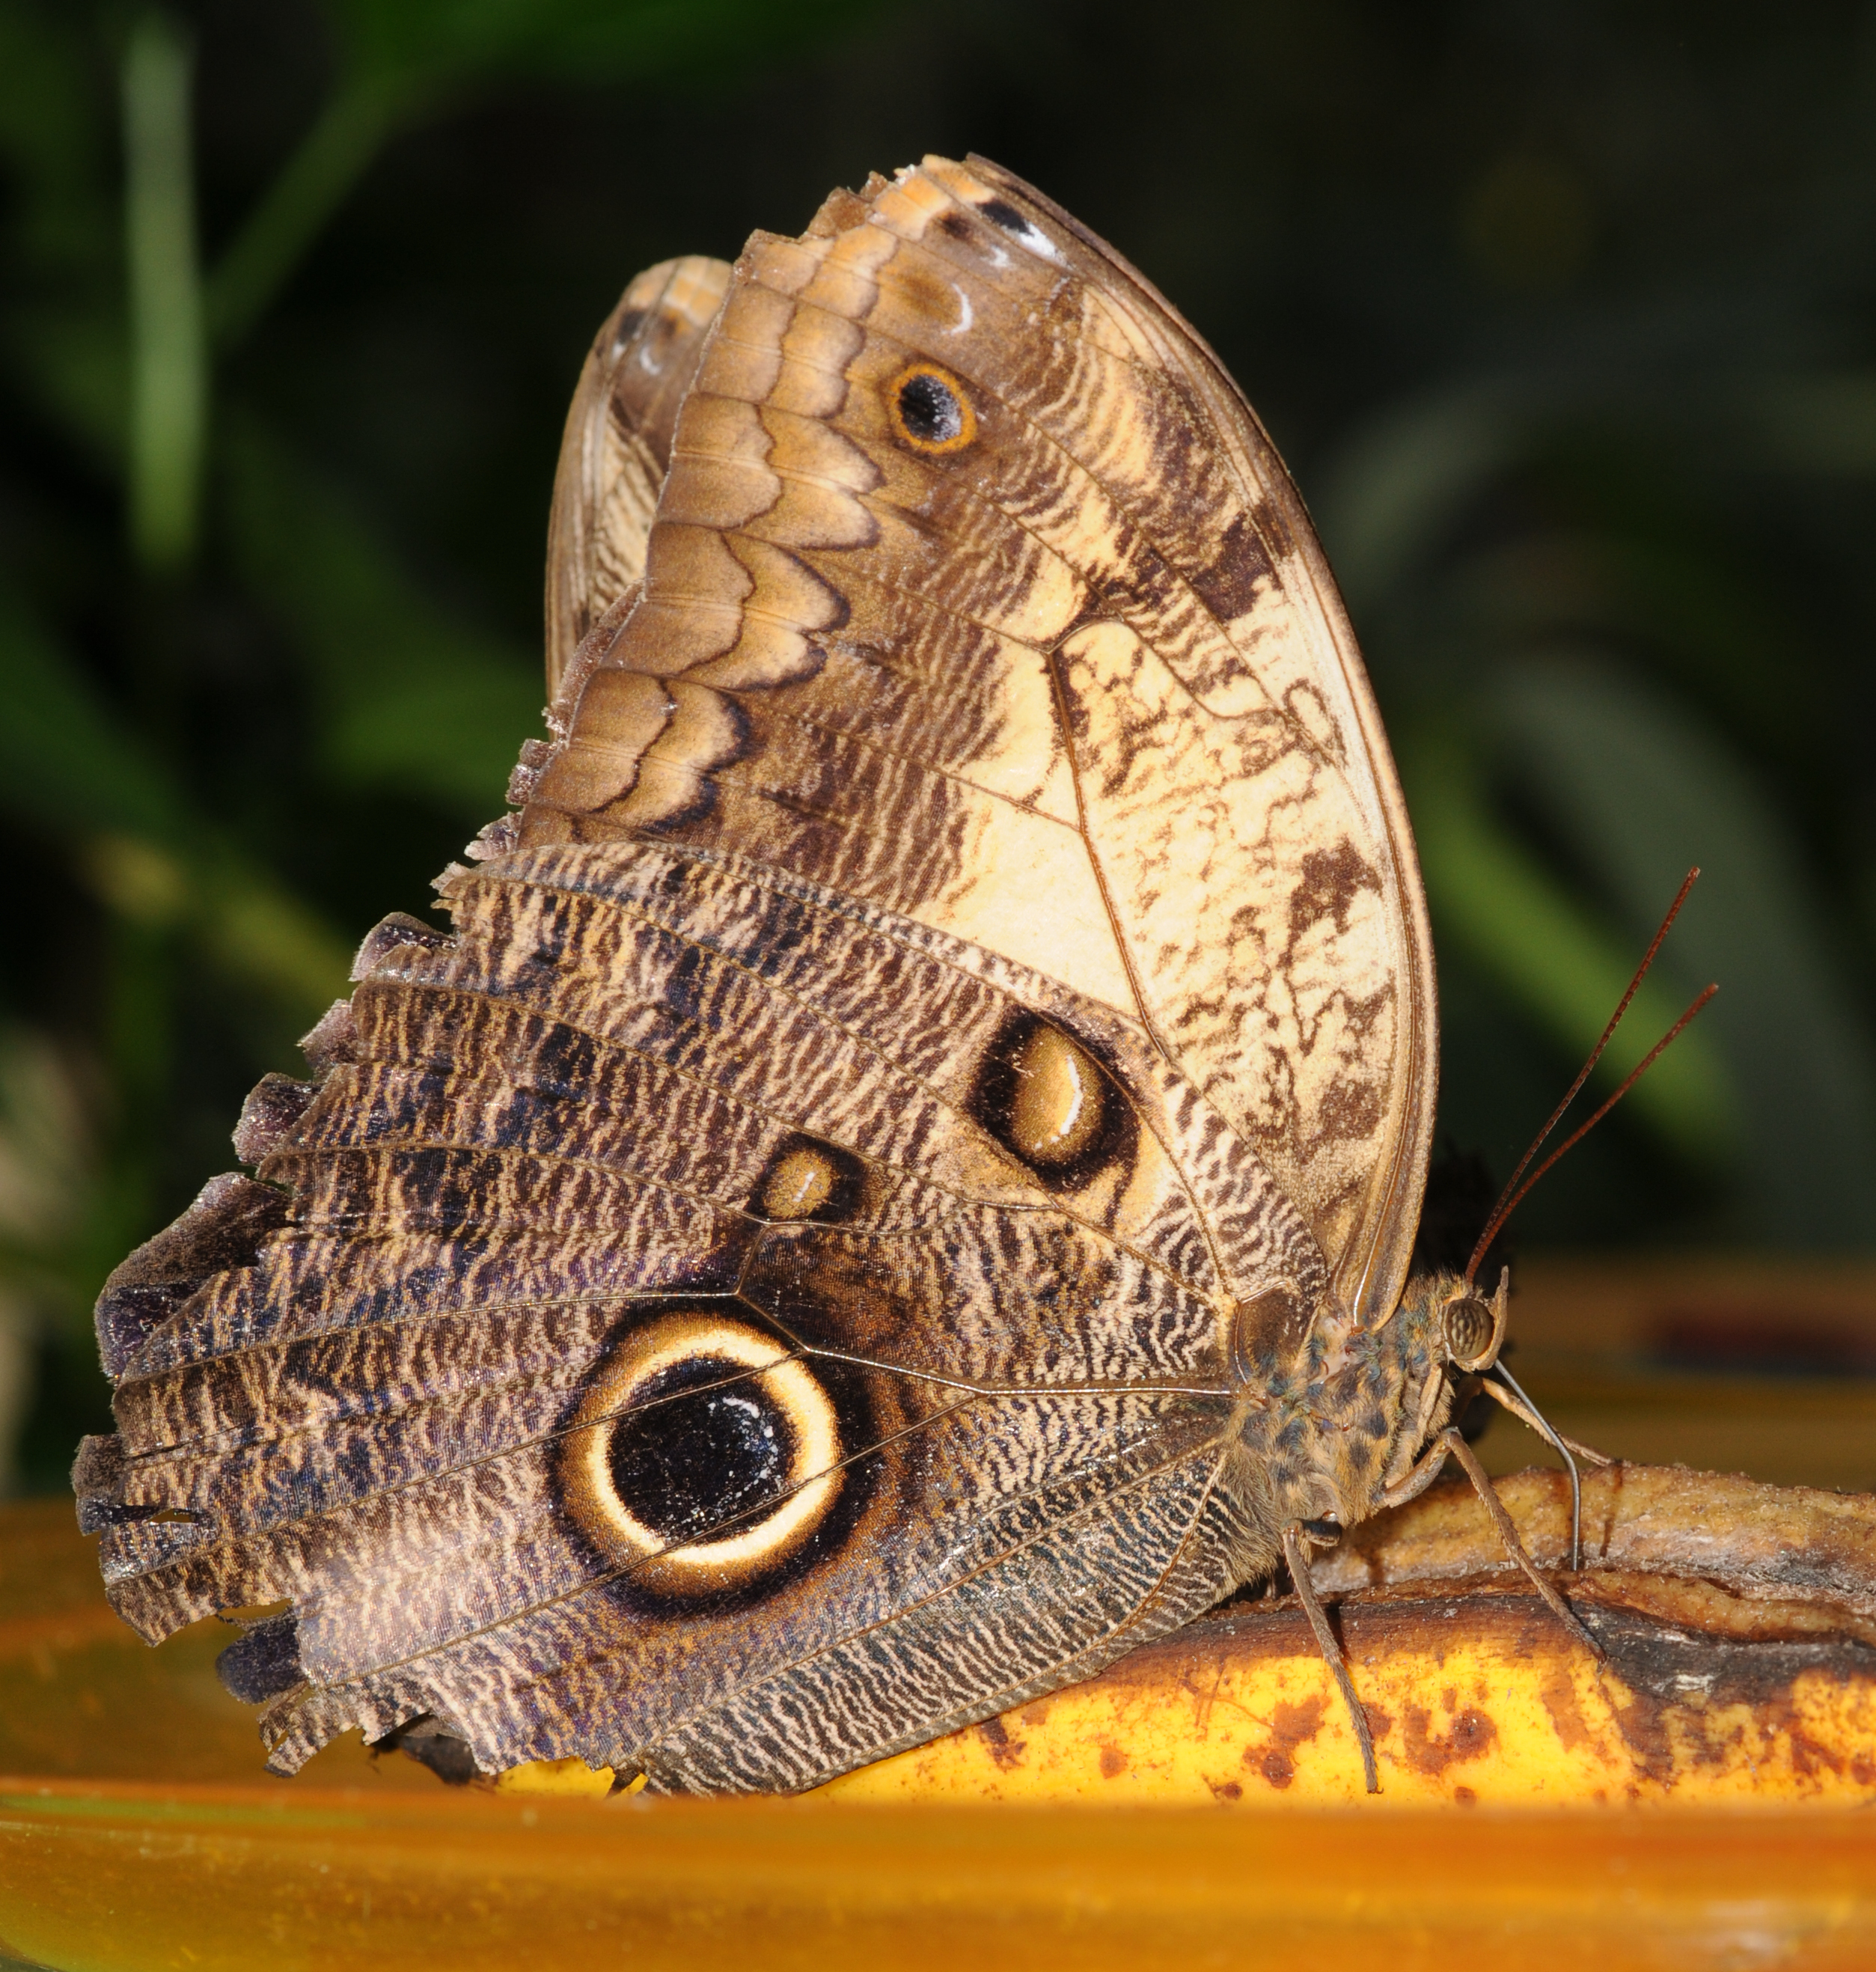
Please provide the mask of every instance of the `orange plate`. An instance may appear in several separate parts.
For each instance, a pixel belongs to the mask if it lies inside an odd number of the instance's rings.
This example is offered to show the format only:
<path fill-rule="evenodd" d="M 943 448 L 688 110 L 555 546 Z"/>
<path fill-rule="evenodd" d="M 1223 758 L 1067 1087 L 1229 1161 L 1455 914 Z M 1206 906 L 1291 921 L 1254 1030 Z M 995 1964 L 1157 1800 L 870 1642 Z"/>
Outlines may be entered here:
<path fill-rule="evenodd" d="M 156 1968 L 522 1967 L 1869 1967 L 1876 1964 L 1876 1814 L 1838 1810 L 1461 1810 L 879 1805 L 835 1801 L 589 1801 L 446 1791 L 409 1761 L 374 1758 L 349 1735 L 291 1783 L 266 1776 L 251 1716 L 215 1683 L 212 1657 L 232 1633 L 211 1621 L 149 1650 L 110 1614 L 67 1501 L 0 1508 L 0 1957 L 86 1972 L 156 1972 Z"/>
<path fill-rule="evenodd" d="M 17 1954 L 60 1968 L 503 1967 L 627 1964 L 643 1968 L 1068 1966 L 1082 1972 L 1149 1967 L 1860 1967 L 1876 1964 L 1876 1819 L 1865 1814 L 1445 1814 L 1127 1810 L 852 1808 L 802 1801 L 524 1803 L 494 1795 L 370 1795 L 362 1788 L 0 1783 L 0 1934 Z"/>

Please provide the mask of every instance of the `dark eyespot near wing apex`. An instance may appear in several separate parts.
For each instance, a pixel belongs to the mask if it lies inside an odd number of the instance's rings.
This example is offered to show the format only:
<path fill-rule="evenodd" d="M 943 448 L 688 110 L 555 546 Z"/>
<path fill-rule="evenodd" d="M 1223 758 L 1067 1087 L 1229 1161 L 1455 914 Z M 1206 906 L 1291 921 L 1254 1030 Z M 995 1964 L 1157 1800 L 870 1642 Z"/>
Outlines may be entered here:
<path fill-rule="evenodd" d="M 608 353 L 615 358 L 626 349 L 646 318 L 648 310 L 641 307 L 622 309 L 615 319 Z"/>
<path fill-rule="evenodd" d="M 992 1134 L 1052 1189 L 1074 1189 L 1128 1154 L 1134 1121 L 1131 1109 L 1106 1068 L 1082 1040 L 1039 1016 L 1023 1014 L 1007 1024 L 986 1055 L 971 1107 Z"/>
<path fill-rule="evenodd" d="M 754 1216 L 771 1222 L 836 1223 L 853 1218 L 861 1207 L 866 1169 L 862 1160 L 843 1148 L 804 1134 L 796 1134 L 780 1144 L 752 1190 L 748 1209 Z"/>
<path fill-rule="evenodd" d="M 915 452 L 928 456 L 961 452 L 974 440 L 978 429 L 976 413 L 961 381 L 936 364 L 919 360 L 907 366 L 888 385 L 886 397 L 889 419 L 895 436 Z"/>
<path fill-rule="evenodd" d="M 994 196 L 976 203 L 977 211 L 1029 250 L 1050 260 L 1059 260 L 1062 257 L 1054 243 L 1036 224 L 1008 201 Z"/>

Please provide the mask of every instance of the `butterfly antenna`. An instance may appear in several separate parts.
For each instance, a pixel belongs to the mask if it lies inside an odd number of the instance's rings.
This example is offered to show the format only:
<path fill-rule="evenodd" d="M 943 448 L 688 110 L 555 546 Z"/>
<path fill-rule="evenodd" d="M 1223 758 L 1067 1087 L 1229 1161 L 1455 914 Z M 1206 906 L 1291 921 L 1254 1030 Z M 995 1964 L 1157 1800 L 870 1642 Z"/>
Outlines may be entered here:
<path fill-rule="evenodd" d="M 1614 1107 L 1717 991 L 1717 984 L 1709 984 L 1611 1096 L 1521 1185 L 1527 1169 L 1585 1083 L 1609 1044 L 1701 872 L 1698 866 L 1689 870 L 1611 1017 L 1562 1099 L 1531 1144 L 1505 1187 L 1467 1262 L 1463 1278 L 1470 1292 L 1485 1254 L 1513 1212 L 1542 1177 Z"/>

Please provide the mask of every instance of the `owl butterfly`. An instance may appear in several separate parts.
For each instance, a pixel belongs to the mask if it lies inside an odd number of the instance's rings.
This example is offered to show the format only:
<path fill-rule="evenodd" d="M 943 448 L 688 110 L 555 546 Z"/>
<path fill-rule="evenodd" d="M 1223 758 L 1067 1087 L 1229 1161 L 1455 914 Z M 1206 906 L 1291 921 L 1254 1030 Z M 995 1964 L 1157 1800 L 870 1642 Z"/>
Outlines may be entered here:
<path fill-rule="evenodd" d="M 674 261 L 638 278 L 595 344 L 571 413 L 555 498 L 548 586 L 550 738 L 525 746 L 500 820 L 438 882 L 451 931 L 396 916 L 364 940 L 352 994 L 307 1037 L 309 1082 L 269 1076 L 249 1099 L 234 1141 L 256 1176 L 223 1176 L 112 1277 L 96 1317 L 119 1429 L 81 1448 L 74 1481 L 116 1609 L 152 1641 L 213 1611 L 246 1612 L 223 1680 L 262 1713 L 270 1766 L 289 1773 L 344 1729 L 458 1739 L 483 1771 L 573 1755 L 667 1790 L 795 1790 L 1083 1677 L 1287 1562 L 1365 1740 L 1366 1728 L 1307 1571 L 1310 1546 L 1422 1487 L 1463 1441 L 1447 1426 L 1458 1392 L 1497 1357 L 1506 1308 L 1450 1275 L 1408 1279 L 1434 1113 L 1435 981 L 1415 855 L 1385 735 L 1326 563 L 1280 459 L 1217 359 L 1140 275 L 1048 200 L 987 162 L 937 159 L 830 198 L 799 240 L 755 235 L 737 263 Z"/>

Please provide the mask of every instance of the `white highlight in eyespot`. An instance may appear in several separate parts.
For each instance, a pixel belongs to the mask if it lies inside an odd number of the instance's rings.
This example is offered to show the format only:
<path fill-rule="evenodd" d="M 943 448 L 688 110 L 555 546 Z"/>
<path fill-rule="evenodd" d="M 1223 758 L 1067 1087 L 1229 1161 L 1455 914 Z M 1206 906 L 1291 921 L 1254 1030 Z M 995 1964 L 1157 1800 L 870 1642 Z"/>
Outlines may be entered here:
<path fill-rule="evenodd" d="M 815 1379 L 799 1361 L 789 1360 L 773 1366 L 761 1379 L 765 1393 L 783 1409 L 795 1435 L 795 1452 L 789 1475 L 793 1490 L 773 1512 L 726 1538 L 668 1549 L 664 1561 L 699 1572 L 737 1569 L 785 1552 L 819 1520 L 837 1483 L 838 1435 L 833 1408 Z"/>
<path fill-rule="evenodd" d="M 1022 217 L 1018 228 L 1006 228 L 1018 242 L 1030 251 L 1059 265 L 1065 264 L 1063 256 L 1053 242 L 1026 217 Z"/>

